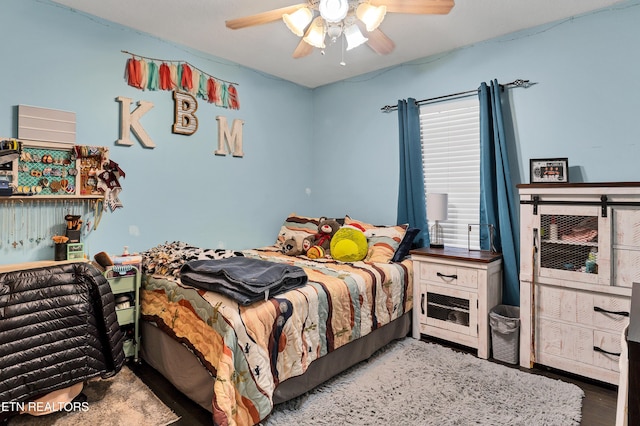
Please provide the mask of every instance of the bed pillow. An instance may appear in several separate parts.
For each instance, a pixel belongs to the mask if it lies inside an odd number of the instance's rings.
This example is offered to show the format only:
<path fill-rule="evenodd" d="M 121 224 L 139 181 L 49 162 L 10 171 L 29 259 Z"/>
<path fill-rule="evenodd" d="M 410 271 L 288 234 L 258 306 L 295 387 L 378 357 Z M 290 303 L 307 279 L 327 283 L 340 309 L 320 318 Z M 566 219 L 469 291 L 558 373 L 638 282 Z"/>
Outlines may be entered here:
<path fill-rule="evenodd" d="M 420 231 L 420 228 L 409 227 L 406 232 L 399 246 L 396 250 L 394 255 L 392 259 L 393 262 L 401 262 L 404 258 L 408 256 L 410 251 L 412 247 L 413 241 Z"/>
<path fill-rule="evenodd" d="M 284 242 L 289 239 L 294 239 L 301 249 L 303 240 L 307 237 L 315 235 L 318 231 L 318 225 L 321 220 L 329 218 L 327 217 L 309 217 L 298 215 L 295 213 L 291 213 L 285 220 L 279 231 L 275 246 L 279 248 L 283 246 Z M 332 220 L 337 221 L 340 226 L 344 224 L 344 218 L 336 218 Z"/>
<path fill-rule="evenodd" d="M 308 217 L 302 216 L 292 213 L 286 218 L 279 231 L 275 245 L 278 247 L 282 247 L 285 241 L 292 238 L 300 245 L 306 237 L 314 235 L 318 232 L 318 224 L 321 218 L 317 217 Z"/>
<path fill-rule="evenodd" d="M 378 226 L 355 220 L 346 215 L 344 225 L 357 224 L 363 227 L 367 238 L 368 248 L 368 253 L 364 261 L 380 263 L 390 263 L 402 240 L 409 225 L 383 226 Z"/>

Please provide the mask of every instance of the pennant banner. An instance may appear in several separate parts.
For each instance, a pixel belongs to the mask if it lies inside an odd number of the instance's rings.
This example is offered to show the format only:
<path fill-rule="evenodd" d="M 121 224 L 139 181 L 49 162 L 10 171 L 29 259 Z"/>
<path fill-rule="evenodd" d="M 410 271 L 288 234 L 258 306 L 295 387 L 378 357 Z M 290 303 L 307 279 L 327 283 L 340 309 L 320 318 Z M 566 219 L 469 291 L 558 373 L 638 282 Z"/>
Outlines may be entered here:
<path fill-rule="evenodd" d="M 187 62 L 162 60 L 144 57 L 123 51 L 133 56 L 126 61 L 125 74 L 125 80 L 130 86 L 143 90 L 155 91 L 160 90 L 167 90 L 171 91 L 178 90 L 187 92 L 217 106 L 236 110 L 240 109 L 239 95 L 236 88 L 237 84 L 221 80 L 203 72 Z"/>

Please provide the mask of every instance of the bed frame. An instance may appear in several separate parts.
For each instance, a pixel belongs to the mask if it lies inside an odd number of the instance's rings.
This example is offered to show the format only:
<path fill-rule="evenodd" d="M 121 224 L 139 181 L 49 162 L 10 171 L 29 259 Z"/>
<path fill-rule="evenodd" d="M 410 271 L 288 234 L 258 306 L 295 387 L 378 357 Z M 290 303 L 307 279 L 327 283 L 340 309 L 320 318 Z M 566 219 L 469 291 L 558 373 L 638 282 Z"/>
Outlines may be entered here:
<path fill-rule="evenodd" d="M 181 392 L 207 410 L 212 412 L 213 384 L 215 379 L 188 348 L 172 338 L 150 322 L 141 321 L 142 348 L 142 358 L 167 379 Z M 290 378 L 282 382 L 276 387 L 273 399 L 274 404 L 282 403 L 305 393 L 350 367 L 369 358 L 376 351 L 392 341 L 406 337 L 411 329 L 411 311 L 388 324 L 312 362 L 306 372 L 302 375 Z"/>

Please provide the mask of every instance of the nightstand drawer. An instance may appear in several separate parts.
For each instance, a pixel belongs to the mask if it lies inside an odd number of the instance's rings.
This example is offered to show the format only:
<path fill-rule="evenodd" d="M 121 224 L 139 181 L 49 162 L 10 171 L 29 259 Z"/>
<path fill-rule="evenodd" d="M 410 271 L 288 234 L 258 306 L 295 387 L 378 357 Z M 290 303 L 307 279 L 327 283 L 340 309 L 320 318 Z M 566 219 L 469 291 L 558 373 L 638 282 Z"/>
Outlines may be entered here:
<path fill-rule="evenodd" d="M 108 279 L 112 292 L 115 294 L 126 292 L 134 292 L 136 288 L 136 275 L 128 275 L 124 276 L 109 278 Z"/>
<path fill-rule="evenodd" d="M 467 268 L 449 265 L 425 262 L 420 262 L 420 274 L 421 280 L 425 280 L 434 283 L 462 286 L 472 288 L 478 288 L 478 274 L 476 269 Z"/>
<path fill-rule="evenodd" d="M 116 310 L 116 313 L 119 325 L 123 325 L 130 324 L 134 322 L 135 312 L 135 307 L 130 307 L 132 308 L 120 309 Z"/>
<path fill-rule="evenodd" d="M 420 301 L 421 309 L 426 308 L 422 321 L 429 326 L 449 330 L 454 333 L 476 337 L 478 336 L 477 320 L 478 316 L 477 310 L 478 306 L 476 292 L 454 289 L 432 285 L 426 285 L 426 292 Z"/>

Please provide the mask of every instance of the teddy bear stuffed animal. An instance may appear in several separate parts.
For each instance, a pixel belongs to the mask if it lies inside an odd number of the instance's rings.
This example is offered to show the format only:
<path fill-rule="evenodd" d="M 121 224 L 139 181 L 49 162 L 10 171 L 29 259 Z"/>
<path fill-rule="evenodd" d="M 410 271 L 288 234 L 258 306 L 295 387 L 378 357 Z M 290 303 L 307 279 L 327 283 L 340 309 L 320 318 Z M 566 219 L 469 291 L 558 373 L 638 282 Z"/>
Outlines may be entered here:
<path fill-rule="evenodd" d="M 336 232 L 341 228 L 340 224 L 335 220 L 322 217 L 319 221 L 318 227 L 318 231 L 315 235 L 315 245 L 321 246 L 324 250 L 326 254 L 330 254 L 330 247 L 331 239 Z"/>

